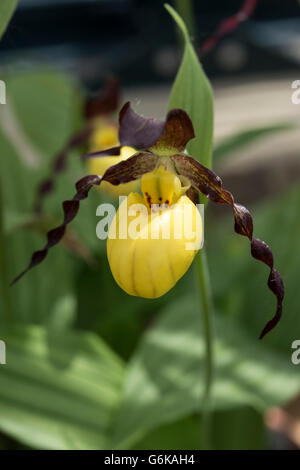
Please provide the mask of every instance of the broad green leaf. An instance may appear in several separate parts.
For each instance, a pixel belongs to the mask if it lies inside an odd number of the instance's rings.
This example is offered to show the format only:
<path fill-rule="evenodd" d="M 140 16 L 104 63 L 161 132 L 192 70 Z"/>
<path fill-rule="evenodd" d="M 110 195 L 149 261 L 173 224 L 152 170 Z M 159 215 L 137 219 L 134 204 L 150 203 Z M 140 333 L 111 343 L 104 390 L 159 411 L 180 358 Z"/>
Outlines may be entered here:
<path fill-rule="evenodd" d="M 3 35 L 14 12 L 18 2 L 18 0 L 1 0 L 0 7 L 0 40 Z"/>
<path fill-rule="evenodd" d="M 169 109 L 176 108 L 182 108 L 188 113 L 193 122 L 196 137 L 188 144 L 187 149 L 190 155 L 198 160 L 207 167 L 211 167 L 211 158 L 213 138 L 213 98 L 212 89 L 194 49 L 189 37 L 187 29 L 182 19 L 170 5 L 164 5 L 173 18 L 183 35 L 185 44 L 183 58 L 170 94 L 169 105 Z"/>
<path fill-rule="evenodd" d="M 213 439 L 214 449 L 221 450 L 259 450 L 266 449 L 267 444 L 266 439 L 267 437 L 263 418 L 263 414 L 256 411 L 248 407 L 239 407 L 234 409 L 216 412 L 213 416 Z"/>
<path fill-rule="evenodd" d="M 47 325 L 54 333 L 57 332 L 57 333 L 61 332 L 65 329 L 71 328 L 74 324 L 76 313 L 76 307 L 77 307 L 75 298 L 71 295 L 69 295 L 58 299 L 55 304 L 50 317 Z"/>
<path fill-rule="evenodd" d="M 175 422 L 161 426 L 149 433 L 133 447 L 136 450 L 142 450 L 153 449 L 158 450 L 195 449 L 199 449 L 199 430 L 201 425 L 200 416 L 196 415 L 188 416 Z"/>
<path fill-rule="evenodd" d="M 2 338 L 6 341 L 7 364 L 0 366 L 0 430 L 31 447 L 43 449 L 107 449 L 112 418 L 118 407 L 123 375 L 123 365 L 102 340 L 89 333 L 64 332 L 54 334 L 41 327 L 32 326 L 13 331 Z"/>
<path fill-rule="evenodd" d="M 54 153 L 60 150 L 65 143 L 67 138 L 73 131 L 74 123 L 78 120 L 79 104 L 78 90 L 76 89 L 76 85 L 69 77 L 50 69 L 41 69 L 6 76 L 7 85 L 7 100 L 10 106 L 12 106 L 21 127 L 35 147 L 39 150 L 43 160 L 39 162 L 39 166 L 43 166 L 46 168 Z"/>
<path fill-rule="evenodd" d="M 262 415 L 251 408 L 245 407 L 235 409 L 215 412 L 212 417 L 214 425 L 213 428 L 213 446 L 214 450 L 253 450 L 265 448 L 265 430 Z M 202 424 L 200 415 L 193 414 L 171 423 L 166 424 L 159 427 L 149 433 L 132 448 L 136 449 L 175 450 L 190 449 L 201 449 L 199 437 Z"/>
<path fill-rule="evenodd" d="M 244 130 L 237 133 L 231 136 L 227 137 L 217 144 L 214 149 L 213 154 L 214 163 L 218 162 L 228 155 L 241 150 L 251 144 L 255 143 L 260 139 L 267 136 L 295 128 L 295 123 L 291 122 L 287 122 L 274 125 L 272 125 Z"/>
<path fill-rule="evenodd" d="M 204 384 L 205 346 L 202 331 L 202 322 L 198 310 L 188 296 L 169 306 L 152 329 L 145 334 L 130 364 L 120 414 L 115 425 L 114 446 L 121 448 L 133 445 L 150 431 L 161 425 L 169 423 L 200 410 Z M 215 410 L 226 410 L 247 405 L 261 412 L 269 406 L 277 405 L 291 398 L 300 388 L 300 377 L 288 358 L 284 360 L 280 355 L 271 352 L 254 336 L 248 336 L 228 319 L 217 316 L 215 320 L 215 350 L 216 366 L 213 394 L 213 405 Z"/>

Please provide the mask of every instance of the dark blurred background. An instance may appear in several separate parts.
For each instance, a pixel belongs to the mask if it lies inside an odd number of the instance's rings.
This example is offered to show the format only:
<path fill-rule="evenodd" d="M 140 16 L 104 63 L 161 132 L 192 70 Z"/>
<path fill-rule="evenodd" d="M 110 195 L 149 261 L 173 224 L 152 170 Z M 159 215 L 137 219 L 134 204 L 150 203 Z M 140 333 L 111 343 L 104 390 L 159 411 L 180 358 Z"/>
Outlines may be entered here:
<path fill-rule="evenodd" d="M 160 0 L 21 0 L 18 9 L 0 46 L 0 56 L 1 68 L 16 63 L 21 67 L 29 67 L 37 63 L 58 66 L 77 75 L 90 87 L 99 86 L 99 79 L 112 72 L 121 77 L 123 84 L 147 84 L 159 81 L 172 79 L 177 68 L 179 59 L 174 25 L 163 8 Z M 244 23 L 228 38 L 220 43 L 203 61 L 209 77 L 228 77 L 267 72 L 276 72 L 297 67 L 300 61 L 300 22 L 299 5 L 297 0 L 260 0 L 250 21 Z M 241 0 L 212 0 L 195 2 L 196 23 L 195 28 L 195 42 L 200 45 L 215 29 L 221 19 L 237 12 L 242 4 Z"/>

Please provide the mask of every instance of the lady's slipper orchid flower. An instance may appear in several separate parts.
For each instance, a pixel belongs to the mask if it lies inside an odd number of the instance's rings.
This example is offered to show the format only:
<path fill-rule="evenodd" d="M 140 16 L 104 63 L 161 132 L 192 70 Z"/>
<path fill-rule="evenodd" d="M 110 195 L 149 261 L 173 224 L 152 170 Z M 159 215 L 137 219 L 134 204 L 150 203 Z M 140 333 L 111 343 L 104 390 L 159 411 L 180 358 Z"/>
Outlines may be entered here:
<path fill-rule="evenodd" d="M 85 145 L 92 144 L 91 152 L 98 150 L 102 150 L 118 143 L 117 125 L 108 117 L 118 109 L 120 98 L 119 81 L 113 77 L 108 80 L 105 88 L 96 95 L 87 99 L 84 104 L 83 111 L 84 120 L 82 129 L 78 131 L 68 139 L 66 143 L 63 147 L 57 154 L 54 159 L 51 170 L 50 175 L 39 184 L 33 207 L 34 212 L 39 216 L 42 212 L 42 206 L 43 200 L 53 191 L 56 177 L 65 170 L 68 158 L 71 152 L 76 149 Z M 102 126 L 105 127 L 105 133 L 102 132 Z M 98 142 L 99 146 L 95 147 Z"/>
<path fill-rule="evenodd" d="M 199 192 L 206 196 L 213 202 L 230 205 L 234 216 L 234 228 L 237 233 L 250 239 L 252 256 L 266 264 L 269 268 L 268 286 L 277 298 L 277 306 L 275 315 L 267 324 L 260 335 L 260 339 L 275 326 L 281 318 L 284 287 L 281 276 L 274 267 L 272 251 L 267 244 L 253 236 L 253 222 L 250 212 L 244 207 L 236 203 L 231 193 L 223 189 L 221 180 L 217 175 L 184 152 L 187 142 L 194 137 L 193 125 L 187 113 L 180 109 L 174 109 L 169 112 L 165 121 L 144 118 L 133 111 L 129 103 L 125 103 L 119 114 L 119 146 L 94 154 L 85 156 L 85 158 L 100 158 L 119 155 L 121 146 L 130 146 L 138 151 L 128 159 L 108 168 L 102 177 L 95 175 L 85 176 L 76 185 L 77 191 L 73 199 L 63 203 L 64 221 L 60 226 L 47 233 L 48 241 L 43 249 L 34 253 L 28 267 L 13 281 L 15 282 L 29 270 L 38 264 L 46 257 L 48 250 L 59 242 L 64 235 L 66 226 L 73 220 L 79 210 L 79 201 L 87 197 L 90 189 L 101 184 L 105 181 L 115 185 L 131 182 L 142 178 L 142 188 L 146 202 L 149 206 L 153 199 L 162 198 L 162 202 L 168 206 L 170 201 L 165 199 L 163 179 L 161 167 L 174 176 L 166 175 L 166 189 L 175 199 L 175 207 L 180 207 L 183 188 L 190 185 L 193 193 Z M 173 240 L 169 240 L 168 255 L 172 255 L 172 266 L 175 270 L 174 283 L 171 282 L 171 267 L 169 271 L 169 281 L 164 284 L 160 293 L 156 281 L 146 287 L 144 281 L 152 276 L 159 275 L 159 270 L 167 261 L 165 250 L 156 250 L 151 243 L 155 240 L 126 240 L 122 247 L 121 240 L 108 240 L 108 255 L 115 278 L 123 288 L 134 295 L 157 296 L 168 290 L 181 277 L 192 261 L 193 253 L 190 258 L 182 257 L 182 252 Z M 148 263 L 141 264 L 142 255 L 140 253 L 138 266 L 134 266 L 134 257 L 140 252 L 145 255 L 148 246 L 149 252 L 159 260 L 154 262 L 156 272 L 152 272 L 153 266 Z M 134 282 L 125 279 L 130 267 L 134 270 Z M 132 202 L 142 198 L 134 194 L 128 197 L 130 207 Z M 152 227 L 147 215 L 144 220 L 145 231 Z M 171 206 L 168 213 L 171 220 L 173 214 Z M 153 185 L 153 177 L 158 184 Z M 119 273 L 117 255 L 119 253 Z M 144 280 L 140 286 L 140 278 Z M 176 178 L 181 182 L 180 187 Z M 169 184 L 173 177 L 173 184 Z M 177 266 L 177 257 L 180 261 Z M 182 268 L 185 261 L 186 267 Z M 160 243 L 164 240 L 156 240 Z"/>
<path fill-rule="evenodd" d="M 97 158 L 92 158 L 87 161 L 87 173 L 92 174 L 104 175 L 105 172 L 110 166 L 115 165 L 120 162 L 126 160 L 134 154 L 135 150 L 127 146 L 123 146 L 120 150 L 120 156 Z M 111 196 L 116 197 L 128 194 L 132 191 L 138 191 L 138 182 L 133 181 L 115 186 L 108 182 L 104 181 L 99 190 L 104 191 Z M 102 150 L 99 146 L 97 150 Z"/>
<path fill-rule="evenodd" d="M 118 128 L 117 124 L 106 118 L 102 117 L 95 122 L 93 131 L 91 134 L 89 144 L 89 149 L 91 153 L 102 151 L 110 147 L 119 145 L 118 136 Z M 128 146 L 120 147 L 120 151 L 119 155 L 109 157 L 95 158 L 89 158 L 87 161 L 87 174 L 94 174 L 103 175 L 109 167 L 127 159 L 135 153 L 134 149 Z M 128 194 L 132 191 L 138 191 L 138 181 L 132 181 L 132 182 L 121 184 L 117 186 L 112 185 L 108 182 L 104 182 L 99 189 L 104 191 L 112 196 L 116 197 Z"/>

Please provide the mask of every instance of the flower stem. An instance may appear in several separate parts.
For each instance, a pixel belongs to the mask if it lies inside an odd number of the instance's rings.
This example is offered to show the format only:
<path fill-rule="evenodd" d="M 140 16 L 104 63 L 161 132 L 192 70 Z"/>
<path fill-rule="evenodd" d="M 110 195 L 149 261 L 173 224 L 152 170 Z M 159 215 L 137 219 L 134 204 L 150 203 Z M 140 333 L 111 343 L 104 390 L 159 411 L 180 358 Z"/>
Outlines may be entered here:
<path fill-rule="evenodd" d="M 200 298 L 201 309 L 203 317 L 203 327 L 206 350 L 206 359 L 205 363 L 206 367 L 205 374 L 205 385 L 202 406 L 201 438 L 203 449 L 212 449 L 212 415 L 211 398 L 212 392 L 214 364 L 213 357 L 213 327 L 212 322 L 213 318 L 213 305 L 211 291 L 209 274 L 206 255 L 206 253 L 203 248 L 197 255 L 196 258 L 197 273 Z"/>

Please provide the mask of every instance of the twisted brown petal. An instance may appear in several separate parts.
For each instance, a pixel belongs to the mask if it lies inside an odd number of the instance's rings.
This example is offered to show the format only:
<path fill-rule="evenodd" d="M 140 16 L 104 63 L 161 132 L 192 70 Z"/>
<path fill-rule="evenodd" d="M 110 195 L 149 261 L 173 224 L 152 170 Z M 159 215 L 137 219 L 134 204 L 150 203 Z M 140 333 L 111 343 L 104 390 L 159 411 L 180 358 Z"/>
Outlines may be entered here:
<path fill-rule="evenodd" d="M 138 153 L 123 161 L 115 165 L 108 168 L 104 174 L 102 179 L 114 185 L 118 185 L 122 183 L 126 183 L 137 179 L 147 172 L 153 171 L 158 161 L 159 157 L 155 154 L 143 152 L 144 153 Z"/>
<path fill-rule="evenodd" d="M 274 268 L 273 255 L 271 250 L 265 242 L 253 237 L 253 221 L 250 212 L 244 207 L 234 202 L 234 199 L 230 192 L 223 189 L 221 179 L 214 173 L 189 156 L 181 154 L 171 157 L 179 174 L 188 178 L 194 188 L 198 190 L 214 202 L 227 204 L 231 206 L 233 210 L 235 224 L 234 229 L 239 234 L 248 237 L 251 243 L 251 253 L 254 258 L 264 263 L 270 268 L 270 272 L 268 280 L 268 286 L 277 299 L 277 307 L 275 315 L 267 324 L 261 332 L 260 339 L 261 339 L 276 326 L 280 319 L 282 314 L 282 303 L 284 296 L 284 286 L 283 281 L 278 271 Z"/>
<path fill-rule="evenodd" d="M 91 188 L 100 184 L 101 178 L 96 175 L 89 175 L 79 180 L 76 184 L 77 191 L 72 200 L 68 200 L 63 202 L 64 219 L 61 225 L 47 232 L 47 242 L 43 249 L 33 253 L 31 260 L 27 268 L 16 277 L 12 282 L 13 285 L 16 282 L 31 269 L 41 263 L 46 257 L 48 253 L 48 250 L 60 242 L 65 233 L 66 227 L 75 217 L 79 209 L 80 200 L 86 199 Z"/>
<path fill-rule="evenodd" d="M 69 139 L 66 144 L 54 159 L 50 175 L 43 181 L 39 184 L 33 207 L 34 211 L 37 215 L 41 215 L 43 201 L 53 190 L 54 188 L 56 176 L 64 171 L 66 167 L 67 159 L 71 151 L 87 142 L 92 132 L 93 128 L 91 122 L 92 119 L 98 116 L 112 113 L 118 108 L 119 104 L 120 93 L 119 80 L 113 77 L 107 82 L 106 87 L 98 95 L 98 96 L 87 99 L 84 109 L 84 114 L 87 122 L 84 128 Z M 119 155 L 119 150 L 114 153 L 110 153 L 110 155 Z"/>
<path fill-rule="evenodd" d="M 122 146 L 117 146 L 105 150 L 99 151 L 94 152 L 82 155 L 81 158 L 84 160 L 92 158 L 106 157 L 109 156 L 120 156 Z"/>
<path fill-rule="evenodd" d="M 186 195 L 195 205 L 199 203 L 199 191 L 192 186 L 187 190 Z"/>
<path fill-rule="evenodd" d="M 104 174 L 102 178 L 97 175 L 93 175 L 85 176 L 76 183 L 76 187 L 77 191 L 72 200 L 68 200 L 63 202 L 64 219 L 61 225 L 47 232 L 47 242 L 44 248 L 33 253 L 31 260 L 27 268 L 12 281 L 12 285 L 31 269 L 41 263 L 47 257 L 48 250 L 60 242 L 65 234 L 66 226 L 76 217 L 79 207 L 79 201 L 87 198 L 90 190 L 94 186 L 99 186 L 102 181 L 106 181 L 114 185 L 117 185 L 138 179 L 142 175 L 153 170 L 157 163 L 159 157 L 150 153 L 138 153 L 128 159 L 117 164 L 109 168 Z"/>

